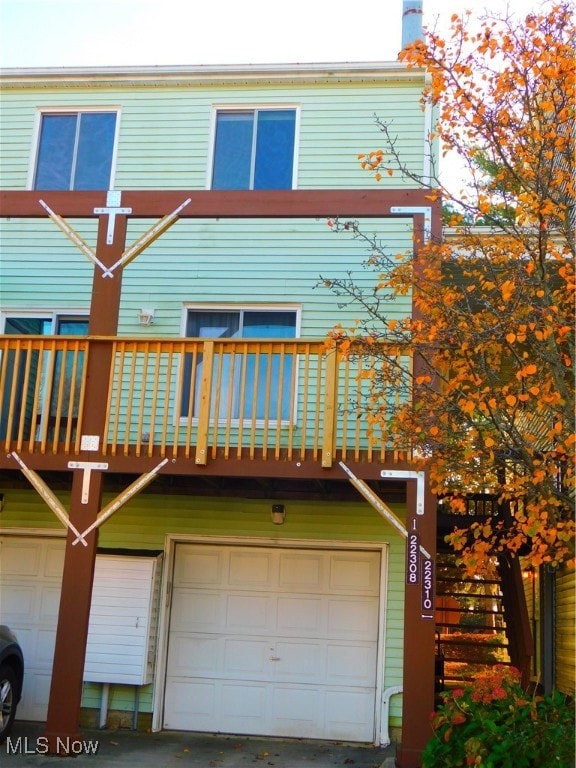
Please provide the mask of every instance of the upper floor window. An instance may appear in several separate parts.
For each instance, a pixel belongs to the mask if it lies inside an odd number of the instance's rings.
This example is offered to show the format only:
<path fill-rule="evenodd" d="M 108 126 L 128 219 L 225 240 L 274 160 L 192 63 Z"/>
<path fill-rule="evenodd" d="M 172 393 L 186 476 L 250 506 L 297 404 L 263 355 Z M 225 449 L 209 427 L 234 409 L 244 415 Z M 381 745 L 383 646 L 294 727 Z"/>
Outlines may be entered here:
<path fill-rule="evenodd" d="M 87 111 L 81 112 L 42 114 L 41 121 L 36 166 L 34 180 L 34 189 L 43 190 L 106 190 L 111 188 L 111 178 L 117 117 L 116 111 L 103 112 Z"/>
<path fill-rule="evenodd" d="M 212 189 L 220 190 L 267 189 L 291 189 L 293 185 L 296 113 L 296 109 L 252 109 L 239 111 L 223 110 L 217 111 L 212 176 Z"/>

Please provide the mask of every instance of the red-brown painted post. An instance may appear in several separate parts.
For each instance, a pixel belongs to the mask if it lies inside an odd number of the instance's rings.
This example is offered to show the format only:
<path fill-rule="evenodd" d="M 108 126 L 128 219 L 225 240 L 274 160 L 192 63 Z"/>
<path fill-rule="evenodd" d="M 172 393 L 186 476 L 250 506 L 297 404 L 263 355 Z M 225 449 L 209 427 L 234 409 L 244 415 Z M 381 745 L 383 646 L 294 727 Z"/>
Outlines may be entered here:
<path fill-rule="evenodd" d="M 87 545 L 73 544 L 75 537 L 70 530 L 67 538 L 46 729 L 45 733 L 49 751 L 60 755 L 73 754 L 73 742 L 80 738 L 79 727 L 84 667 L 98 534 L 97 528 L 86 537 Z M 106 416 L 106 394 L 112 360 L 111 343 L 92 344 L 87 362 L 87 383 L 85 397 L 85 414 L 82 426 L 83 434 L 98 437 L 101 444 Z M 115 337 L 117 330 L 121 291 L 121 268 L 117 269 L 112 277 L 104 277 L 101 269 L 96 266 L 94 271 L 89 330 L 89 335 Z M 74 469 L 70 507 L 70 520 L 81 533 L 94 521 L 101 507 L 103 478 L 102 471 L 90 471 L 87 488 L 83 469 Z M 127 223 L 125 216 L 116 216 L 112 243 L 107 243 L 108 216 L 101 216 L 99 220 L 96 256 L 106 266 L 111 266 L 119 259 L 124 249 Z M 93 461 L 95 456 L 86 451 L 79 461 Z"/>
<path fill-rule="evenodd" d="M 436 544 L 436 498 L 430 491 L 426 475 L 424 475 L 422 497 L 418 499 L 417 480 L 408 480 L 407 485 L 407 515 L 406 524 L 409 537 L 407 541 L 406 556 L 404 625 L 404 658 L 402 736 L 396 763 L 402 768 L 418 768 L 421 764 L 421 753 L 432 734 L 430 726 L 430 716 L 434 708 L 435 671 L 435 578 Z M 423 556 L 420 547 L 424 548 L 430 557 Z"/>

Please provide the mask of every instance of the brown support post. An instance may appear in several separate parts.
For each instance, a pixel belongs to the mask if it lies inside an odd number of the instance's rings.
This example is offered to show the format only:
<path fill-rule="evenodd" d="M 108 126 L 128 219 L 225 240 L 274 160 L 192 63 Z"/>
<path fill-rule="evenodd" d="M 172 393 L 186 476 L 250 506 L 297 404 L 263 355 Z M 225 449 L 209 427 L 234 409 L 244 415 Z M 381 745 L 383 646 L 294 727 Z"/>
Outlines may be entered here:
<path fill-rule="evenodd" d="M 338 354 L 336 350 L 330 350 L 326 355 L 326 374 L 324 400 L 323 436 L 322 443 L 322 468 L 328 468 L 332 466 L 334 459 L 334 443 L 335 423 L 337 410 L 336 399 L 337 383 L 338 361 Z"/>
<path fill-rule="evenodd" d="M 45 733 L 49 751 L 61 755 L 74 754 L 73 742 L 79 738 L 79 726 L 85 657 L 98 533 L 97 529 L 87 536 L 87 546 L 72 543 L 76 537 L 69 531 L 67 538 L 46 729 Z M 82 427 L 84 435 L 98 436 L 101 445 L 106 417 L 106 396 L 112 359 L 112 343 L 93 344 L 87 362 L 87 383 L 85 397 L 85 416 Z M 104 277 L 102 272 L 97 266 L 94 271 L 89 329 L 89 334 L 96 336 L 116 336 L 121 292 L 121 269 L 116 270 L 113 277 Z M 84 531 L 95 519 L 101 507 L 103 478 L 102 471 L 92 471 L 89 476 L 88 496 L 86 500 L 84 470 L 76 469 L 73 474 L 70 513 L 70 520 L 79 531 Z M 125 242 L 127 221 L 125 216 L 116 216 L 113 242 L 107 245 L 108 216 L 100 216 L 96 254 L 105 267 L 114 264 L 121 256 Z M 93 455 L 85 452 L 80 459 L 89 461 Z"/>
<path fill-rule="evenodd" d="M 435 661 L 435 578 L 436 542 L 436 498 L 429 489 L 427 476 L 424 478 L 423 507 L 419 507 L 417 495 L 417 480 L 407 481 L 407 527 L 405 607 L 404 614 L 404 658 L 402 736 L 396 763 L 402 768 L 418 768 L 421 764 L 421 754 L 431 735 L 430 716 L 434 708 Z M 419 550 L 420 545 L 432 556 L 426 559 Z"/>

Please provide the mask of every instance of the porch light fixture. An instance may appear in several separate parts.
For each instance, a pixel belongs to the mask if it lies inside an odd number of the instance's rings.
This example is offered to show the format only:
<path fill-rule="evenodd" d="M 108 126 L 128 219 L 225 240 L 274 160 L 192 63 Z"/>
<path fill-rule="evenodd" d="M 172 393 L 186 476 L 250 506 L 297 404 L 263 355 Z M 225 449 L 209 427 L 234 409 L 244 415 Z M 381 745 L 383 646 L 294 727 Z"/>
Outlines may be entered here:
<path fill-rule="evenodd" d="M 138 314 L 138 321 L 139 325 L 148 326 L 154 323 L 155 315 L 155 310 L 150 308 L 142 308 Z"/>
<path fill-rule="evenodd" d="M 271 510 L 271 515 L 272 523 L 276 525 L 282 525 L 285 520 L 285 509 L 284 505 L 280 504 L 273 504 Z"/>

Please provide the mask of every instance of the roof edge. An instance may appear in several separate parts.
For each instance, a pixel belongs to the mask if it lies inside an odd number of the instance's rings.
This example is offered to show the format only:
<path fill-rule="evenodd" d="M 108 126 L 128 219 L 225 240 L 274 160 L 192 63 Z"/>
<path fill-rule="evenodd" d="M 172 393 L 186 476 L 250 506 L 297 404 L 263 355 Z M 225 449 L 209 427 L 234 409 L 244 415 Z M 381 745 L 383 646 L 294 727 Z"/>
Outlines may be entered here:
<path fill-rule="evenodd" d="M 0 81 L 3 87 L 62 85 L 100 85 L 111 83 L 145 84 L 150 83 L 205 83 L 245 81 L 327 80 L 332 81 L 342 80 L 421 79 L 425 70 L 417 69 L 409 70 L 405 63 L 394 61 L 382 62 L 346 62 L 263 64 L 183 65 L 86 67 L 12 68 L 0 69 Z"/>

